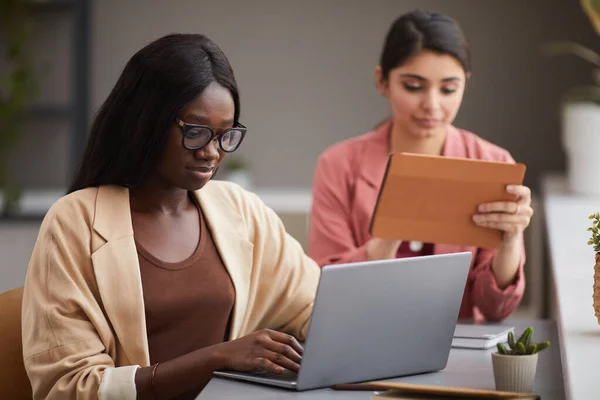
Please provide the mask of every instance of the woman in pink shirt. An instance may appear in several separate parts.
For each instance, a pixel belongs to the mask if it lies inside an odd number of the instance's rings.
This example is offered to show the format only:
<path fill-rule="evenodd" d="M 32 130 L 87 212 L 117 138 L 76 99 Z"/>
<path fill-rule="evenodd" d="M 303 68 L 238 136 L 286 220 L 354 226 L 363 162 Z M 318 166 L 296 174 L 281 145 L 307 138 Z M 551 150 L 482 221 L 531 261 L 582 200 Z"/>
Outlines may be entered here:
<path fill-rule="evenodd" d="M 375 71 L 378 90 L 390 102 L 391 118 L 369 133 L 332 145 L 320 156 L 315 172 L 309 241 L 309 254 L 320 265 L 468 251 L 474 253 L 460 311 L 459 318 L 479 321 L 504 319 L 514 311 L 523 296 L 525 283 L 523 269 L 525 258 L 523 234 L 533 214 L 530 189 L 524 186 L 507 187 L 507 191 L 518 196 L 518 202 L 498 202 L 481 205 L 473 220 L 479 226 L 503 231 L 503 242 L 499 249 L 476 248 L 436 243 L 405 242 L 370 237 L 369 224 L 390 153 L 405 152 L 505 162 L 515 162 L 507 151 L 467 131 L 455 128 L 452 124 L 461 103 L 465 86 L 471 72 L 469 48 L 457 23 L 445 15 L 415 11 L 397 18 L 388 32 L 379 64 Z"/>

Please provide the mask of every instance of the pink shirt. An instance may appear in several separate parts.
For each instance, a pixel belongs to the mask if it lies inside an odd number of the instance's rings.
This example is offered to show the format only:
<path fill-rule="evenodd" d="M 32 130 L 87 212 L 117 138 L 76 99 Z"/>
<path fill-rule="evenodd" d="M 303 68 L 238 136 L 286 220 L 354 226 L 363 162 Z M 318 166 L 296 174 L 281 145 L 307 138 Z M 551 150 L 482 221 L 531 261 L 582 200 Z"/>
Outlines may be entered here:
<path fill-rule="evenodd" d="M 326 150 L 319 158 L 315 172 L 309 236 L 309 255 L 321 266 L 329 264 L 366 261 L 366 243 L 370 240 L 369 225 L 387 164 L 390 120 L 369 133 L 337 143 Z M 470 251 L 473 256 L 459 315 L 459 319 L 492 320 L 501 320 L 509 316 L 517 307 L 523 296 L 525 284 L 523 269 L 526 254 L 521 236 L 522 253 L 515 282 L 504 289 L 499 289 L 490 265 L 498 250 L 442 244 L 433 244 L 429 253 L 436 254 Z M 469 132 L 450 126 L 442 152 L 444 156 L 515 163 L 507 151 Z M 398 256 L 409 256 L 406 243 L 399 251 Z"/>

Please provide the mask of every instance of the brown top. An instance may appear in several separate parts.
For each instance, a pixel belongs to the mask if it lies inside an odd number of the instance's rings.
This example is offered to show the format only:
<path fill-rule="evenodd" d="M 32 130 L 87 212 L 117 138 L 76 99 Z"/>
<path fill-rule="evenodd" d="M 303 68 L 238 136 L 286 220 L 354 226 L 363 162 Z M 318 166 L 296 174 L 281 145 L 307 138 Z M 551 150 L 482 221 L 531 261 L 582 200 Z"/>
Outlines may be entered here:
<path fill-rule="evenodd" d="M 151 364 L 167 361 L 201 348 L 216 344 L 227 340 L 229 328 L 229 321 L 235 298 L 235 292 L 232 282 L 216 248 L 202 213 L 199 208 L 200 226 L 200 236 L 199 243 L 194 253 L 187 260 L 175 263 L 162 262 L 136 241 L 141 274 L 150 360 Z M 198 391 L 177 397 L 177 399 L 194 399 Z"/>

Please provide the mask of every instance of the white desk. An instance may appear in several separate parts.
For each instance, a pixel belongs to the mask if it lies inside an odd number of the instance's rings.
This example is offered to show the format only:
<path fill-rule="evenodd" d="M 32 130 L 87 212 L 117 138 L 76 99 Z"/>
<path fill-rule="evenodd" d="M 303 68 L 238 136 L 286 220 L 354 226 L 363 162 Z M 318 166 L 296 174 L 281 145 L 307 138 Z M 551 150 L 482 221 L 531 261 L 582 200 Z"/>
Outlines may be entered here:
<path fill-rule="evenodd" d="M 600 387 L 598 383 L 598 376 L 600 369 L 600 327 L 594 314 L 592 297 L 595 256 L 592 247 L 587 245 L 590 235 L 586 230 L 591 224 L 588 215 L 600 211 L 600 198 L 581 197 L 569 194 L 564 181 L 558 177 L 548 177 L 543 181 L 544 199 L 544 208 L 549 244 L 549 252 L 551 259 L 551 298 L 554 316 L 556 320 L 558 333 L 561 343 L 561 353 L 565 390 L 567 399 L 575 400 L 596 399 L 600 398 Z"/>
<path fill-rule="evenodd" d="M 494 389 L 494 382 L 491 355 L 494 349 L 486 350 L 452 349 L 450 353 L 447 367 L 443 370 L 438 372 L 384 380 L 387 381 L 428 385 L 484 389 Z M 368 400 L 373 396 L 373 392 L 365 391 L 338 391 L 327 388 L 300 392 L 219 378 L 213 378 L 201 393 L 197 396 L 196 400 L 218 400 L 222 399 L 233 400 Z M 522 320 L 514 319 L 507 322 L 513 324 L 519 333 L 531 325 L 534 329 L 534 337 L 548 339 L 553 343 L 550 348 L 540 353 L 534 391 L 540 395 L 543 400 L 564 400 L 564 395 L 559 347 L 554 321 L 528 320 Z"/>

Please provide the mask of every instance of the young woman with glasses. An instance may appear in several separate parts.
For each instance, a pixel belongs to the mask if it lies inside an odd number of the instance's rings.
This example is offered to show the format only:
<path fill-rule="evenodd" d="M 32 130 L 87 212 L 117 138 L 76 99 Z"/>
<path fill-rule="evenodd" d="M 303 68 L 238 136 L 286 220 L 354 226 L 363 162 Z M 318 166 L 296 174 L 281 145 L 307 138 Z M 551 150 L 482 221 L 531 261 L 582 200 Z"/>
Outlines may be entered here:
<path fill-rule="evenodd" d="M 507 191 L 518 196 L 518 202 L 501 202 L 481 205 L 472 220 L 476 225 L 504 232 L 501 249 L 489 249 L 434 243 L 406 242 L 370 237 L 369 225 L 390 153 L 405 152 L 514 163 L 513 157 L 507 151 L 467 131 L 454 127 L 452 123 L 461 104 L 465 86 L 472 72 L 469 48 L 458 23 L 445 15 L 417 10 L 401 16 L 390 26 L 375 74 L 378 91 L 389 100 L 391 118 L 370 132 L 333 145 L 321 155 L 315 171 L 308 253 L 321 265 L 467 251 L 473 252 L 472 263 L 459 315 L 460 319 L 501 320 L 513 312 L 523 296 L 525 283 L 523 268 L 525 259 L 523 232 L 529 224 L 532 214 L 530 190 L 525 186 L 507 187 Z"/>
<path fill-rule="evenodd" d="M 301 246 L 285 232 L 280 219 L 255 196 L 228 182 L 209 181 L 226 155 L 238 149 L 247 133 L 240 121 L 240 104 L 237 85 L 229 62 L 218 46 L 202 35 L 176 34 L 157 39 L 133 56 L 95 118 L 83 159 L 68 195 L 57 201 L 45 216 L 30 262 L 23 299 L 23 348 L 26 367 L 36 399 L 193 399 L 206 384 L 215 370 L 228 369 L 245 371 L 259 368 L 274 372 L 298 369 L 303 351 L 296 338 L 304 339 L 319 277 L 319 267 L 303 253 Z"/>

